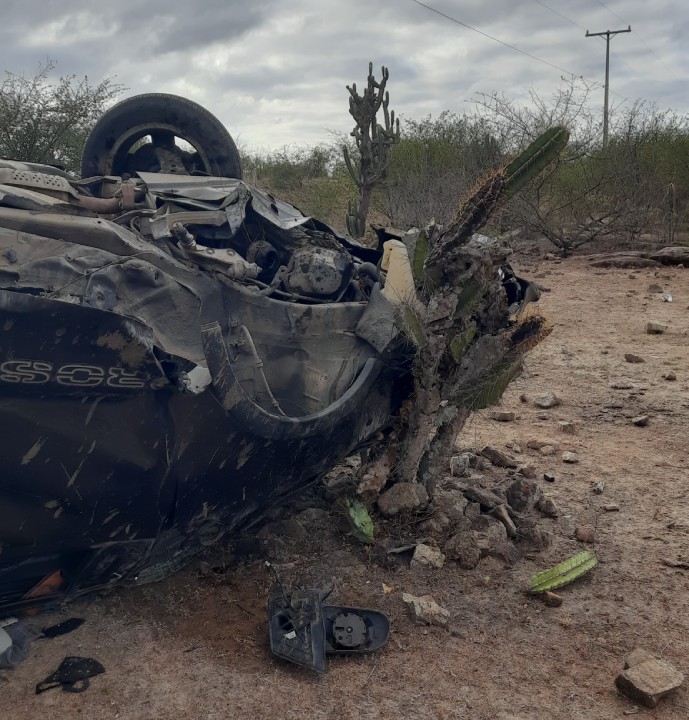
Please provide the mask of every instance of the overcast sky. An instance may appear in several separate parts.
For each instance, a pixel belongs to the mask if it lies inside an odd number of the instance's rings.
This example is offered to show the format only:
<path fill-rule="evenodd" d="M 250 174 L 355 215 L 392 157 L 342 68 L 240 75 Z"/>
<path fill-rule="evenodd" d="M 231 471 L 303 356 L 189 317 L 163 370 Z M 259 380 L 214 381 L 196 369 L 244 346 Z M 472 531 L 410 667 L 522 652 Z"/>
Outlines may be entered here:
<path fill-rule="evenodd" d="M 364 85 L 369 62 L 389 66 L 391 106 L 402 118 L 418 118 L 448 110 L 459 113 L 473 109 L 472 101 L 481 92 L 503 91 L 516 99 L 525 98 L 530 87 L 547 96 L 558 88 L 564 71 L 603 83 L 606 42 L 599 38 L 585 38 L 585 29 L 595 32 L 633 27 L 631 33 L 619 35 L 611 41 L 611 102 L 617 106 L 640 97 L 683 113 L 689 112 L 689 1 L 677 0 L 423 0 L 426 5 L 551 64 L 544 64 L 445 18 L 410 0 L 127 0 L 90 2 L 75 0 L 0 0 L 3 16 L 0 31 L 0 70 L 31 74 L 46 57 L 56 61 L 59 74 L 88 75 L 94 82 L 110 76 L 126 87 L 125 96 L 146 92 L 168 92 L 188 96 L 204 105 L 224 122 L 239 144 L 251 149 L 272 148 L 331 140 L 331 132 L 349 132 L 352 122 L 348 112 L 347 84 Z M 602 85 L 592 96 L 603 107 Z"/>

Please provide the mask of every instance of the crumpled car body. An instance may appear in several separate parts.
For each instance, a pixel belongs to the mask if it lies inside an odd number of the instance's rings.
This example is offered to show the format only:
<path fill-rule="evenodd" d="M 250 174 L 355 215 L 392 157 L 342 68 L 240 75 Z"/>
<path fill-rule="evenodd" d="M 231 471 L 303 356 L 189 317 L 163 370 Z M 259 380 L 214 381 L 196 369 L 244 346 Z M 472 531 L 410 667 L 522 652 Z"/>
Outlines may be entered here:
<path fill-rule="evenodd" d="M 371 444 L 394 420 L 412 389 L 413 339 L 401 332 L 397 318 L 417 301 L 405 239 L 385 239 L 376 250 L 364 247 L 242 179 L 237 150 L 224 128 L 205 109 L 176 96 L 148 95 L 126 100 L 108 111 L 86 142 L 81 181 L 54 167 L 0 159 L 0 534 L 0 611 L 64 600 L 120 582 L 147 582 L 165 577 L 217 539 L 251 525 L 290 495 L 307 487 L 346 456 Z M 527 285 L 508 271 L 502 282 L 510 304 L 524 300 Z M 177 135 L 194 148 L 178 149 Z"/>
<path fill-rule="evenodd" d="M 96 198 L 55 169 L 0 160 L 0 456 L 0 606 L 13 609 L 37 602 L 42 580 L 59 571 L 58 589 L 44 594 L 46 601 L 94 590 L 122 580 L 143 582 L 165 576 L 217 538 L 250 523 L 296 490 L 303 488 L 384 428 L 398 407 L 404 371 L 384 364 L 375 348 L 357 334 L 382 253 L 359 247 L 294 208 L 237 179 L 141 173 L 124 183 L 104 179 L 119 204 L 129 189 L 137 207 L 104 215 Z"/>

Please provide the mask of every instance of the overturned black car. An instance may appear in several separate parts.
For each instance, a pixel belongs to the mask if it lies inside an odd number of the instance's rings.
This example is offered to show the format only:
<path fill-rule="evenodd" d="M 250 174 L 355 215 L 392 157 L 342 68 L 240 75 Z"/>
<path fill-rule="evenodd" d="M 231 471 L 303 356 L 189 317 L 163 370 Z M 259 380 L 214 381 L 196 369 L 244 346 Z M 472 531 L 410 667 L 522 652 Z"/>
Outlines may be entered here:
<path fill-rule="evenodd" d="M 409 259 L 404 242 L 391 239 L 378 249 L 365 248 L 269 194 L 242 181 L 238 154 L 230 136 L 214 117 L 190 101 L 167 95 L 148 95 L 128 99 L 104 115 L 85 146 L 81 181 L 54 167 L 0 160 L 0 456 L 0 610 L 10 611 L 76 596 L 121 581 L 144 582 L 164 577 L 219 537 L 248 525 L 290 494 L 304 487 L 390 425 L 410 391 L 413 343 L 396 340 L 395 309 L 414 302 Z M 511 276 L 504 282 L 518 295 L 522 288 Z"/>

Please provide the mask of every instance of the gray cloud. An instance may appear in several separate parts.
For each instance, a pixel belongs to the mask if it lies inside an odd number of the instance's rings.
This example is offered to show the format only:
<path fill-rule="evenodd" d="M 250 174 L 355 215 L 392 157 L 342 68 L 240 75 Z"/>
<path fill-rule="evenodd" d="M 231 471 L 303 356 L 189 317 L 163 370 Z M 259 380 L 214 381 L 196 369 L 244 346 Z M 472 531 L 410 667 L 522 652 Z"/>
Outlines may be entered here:
<path fill-rule="evenodd" d="M 511 97 L 526 99 L 531 86 L 546 97 L 557 89 L 563 72 L 518 53 L 431 12 L 409 0 L 346 0 L 252 0 L 206 0 L 202 2 L 120 0 L 111 4 L 67 0 L 35 2 L 7 0 L 0 35 L 0 69 L 30 73 L 48 56 L 57 61 L 60 74 L 88 74 L 93 81 L 113 76 L 128 88 L 127 94 L 160 91 L 186 95 L 209 107 L 245 145 L 277 147 L 329 139 L 329 131 L 348 132 L 352 123 L 347 111 L 347 84 L 365 85 L 369 58 L 378 74 L 382 63 L 390 68 L 391 105 L 403 116 L 413 118 L 448 110 L 463 113 L 479 92 L 503 91 Z M 543 0 L 576 23 L 569 22 L 533 0 L 429 0 L 428 5 L 574 74 L 602 84 L 604 72 L 604 42 L 584 36 L 584 27 L 593 32 L 632 25 L 633 33 L 612 40 L 611 87 L 615 104 L 643 98 L 687 113 L 689 106 L 685 69 L 689 64 L 689 52 L 684 43 L 689 22 L 681 0 L 610 0 L 605 3 L 621 20 L 595 0 Z M 602 91 L 594 91 L 591 102 L 602 103 Z"/>

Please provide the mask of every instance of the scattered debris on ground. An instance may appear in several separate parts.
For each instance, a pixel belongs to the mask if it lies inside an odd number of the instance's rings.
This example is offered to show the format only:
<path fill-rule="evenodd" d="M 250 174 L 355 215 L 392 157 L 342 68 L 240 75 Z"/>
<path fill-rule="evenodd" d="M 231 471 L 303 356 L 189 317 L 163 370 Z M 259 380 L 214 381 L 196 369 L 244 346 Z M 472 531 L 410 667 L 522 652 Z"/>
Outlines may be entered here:
<path fill-rule="evenodd" d="M 67 656 L 62 662 L 56 671 L 37 684 L 35 692 L 39 694 L 56 687 L 61 687 L 64 692 L 75 693 L 82 693 L 90 687 L 90 678 L 94 677 L 105 672 L 105 669 L 101 663 L 91 658 L 75 656 Z"/>
<path fill-rule="evenodd" d="M 647 334 L 662 334 L 666 332 L 669 327 L 665 324 L 661 323 L 652 321 L 648 321 L 646 325 L 646 330 Z"/>
<path fill-rule="evenodd" d="M 668 662 L 658 659 L 643 649 L 637 648 L 630 654 L 625 663 L 625 670 L 616 678 L 615 683 L 620 692 L 631 699 L 642 704 L 647 707 L 654 708 L 661 699 L 677 688 L 681 686 L 684 681 L 684 675 Z"/>
<path fill-rule="evenodd" d="M 402 600 L 409 609 L 412 620 L 416 623 L 424 625 L 435 625 L 443 627 L 447 626 L 450 619 L 450 613 L 435 602 L 431 595 L 417 597 L 403 592 Z"/>
<path fill-rule="evenodd" d="M 535 396 L 533 399 L 533 404 L 538 407 L 544 409 L 549 409 L 557 406 L 561 404 L 561 400 L 552 392 L 548 392 L 543 394 Z"/>

